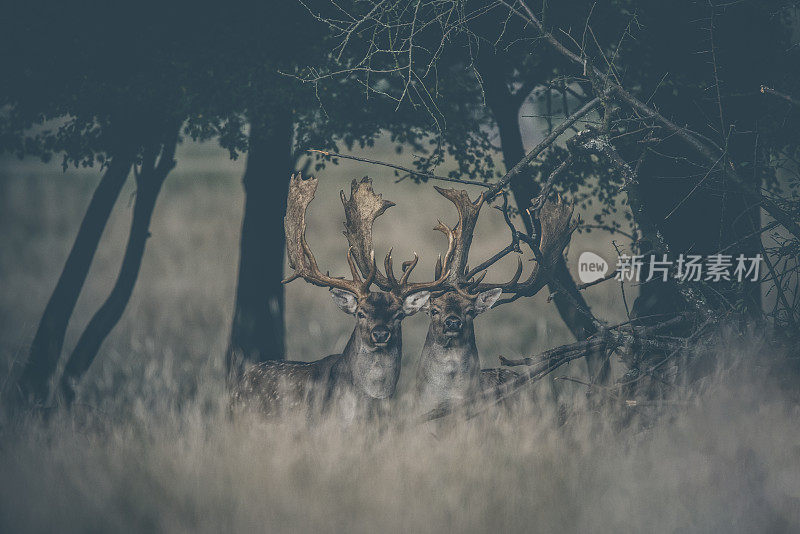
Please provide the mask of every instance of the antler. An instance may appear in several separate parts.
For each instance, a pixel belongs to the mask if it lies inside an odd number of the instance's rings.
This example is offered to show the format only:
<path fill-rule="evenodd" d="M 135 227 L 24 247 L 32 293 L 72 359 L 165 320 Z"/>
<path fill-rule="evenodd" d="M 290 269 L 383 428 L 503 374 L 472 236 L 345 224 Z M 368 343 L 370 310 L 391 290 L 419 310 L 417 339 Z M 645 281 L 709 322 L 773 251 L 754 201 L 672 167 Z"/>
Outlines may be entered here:
<path fill-rule="evenodd" d="M 467 265 L 469 251 L 480 210 L 485 200 L 484 192 L 475 201 L 471 201 L 466 191 L 435 187 L 436 190 L 455 205 L 459 215 L 459 221 L 452 229 L 440 221 L 435 229 L 445 234 L 449 241 L 447 254 L 436 263 L 436 278 L 445 270 L 450 270 L 448 281 L 449 288 L 468 298 L 475 298 L 479 292 L 500 287 L 504 293 L 512 293 L 513 297 L 500 302 L 508 302 L 523 296 L 533 296 L 547 283 L 544 273 L 551 268 L 560 257 L 578 223 L 571 223 L 574 205 L 567 203 L 559 194 L 553 202 L 544 196 L 535 200 L 525 213 L 540 230 L 537 237 L 522 233 L 516 230 L 508 217 L 505 204 L 502 211 L 512 232 L 512 243 L 471 271 Z M 523 269 L 521 257 L 517 257 L 517 269 L 510 281 L 503 283 L 483 283 L 488 268 L 511 252 L 520 252 L 519 241 L 527 243 L 533 250 L 537 264 L 525 282 L 519 282 Z"/>
<path fill-rule="evenodd" d="M 454 204 L 459 216 L 459 222 L 451 229 L 440 220 L 434 229 L 443 232 L 448 238 L 448 249 L 441 264 L 442 270 L 450 270 L 449 283 L 454 286 L 464 282 L 467 269 L 468 256 L 479 214 L 485 200 L 484 192 L 474 202 L 470 200 L 468 193 L 464 190 L 446 189 L 434 186 L 435 190 Z"/>
<path fill-rule="evenodd" d="M 372 236 L 374 221 L 395 203 L 384 199 L 373 190 L 371 178 L 365 177 L 358 181 L 354 179 L 351 184 L 351 192 L 349 200 L 342 190 L 340 194 L 346 217 L 344 234 L 353 250 L 356 263 L 361 270 L 366 275 L 365 265 L 374 266 L 374 252 Z M 413 260 L 403 263 L 403 273 L 398 281 L 393 272 L 392 250 L 390 250 L 384 260 L 385 275 L 375 268 L 374 281 L 382 290 L 392 292 L 401 297 L 420 291 L 434 289 L 445 283 L 447 277 L 439 275 L 433 282 L 412 283 L 407 282 L 419 259 L 415 252 Z"/>
<path fill-rule="evenodd" d="M 369 257 L 369 268 L 363 280 L 360 275 L 353 256 L 355 246 L 349 246 L 347 257 L 353 280 L 332 277 L 321 272 L 305 237 L 306 224 L 305 217 L 308 206 L 314 198 L 318 184 L 318 179 L 311 177 L 305 181 L 299 173 L 290 177 L 290 185 L 284 222 L 286 237 L 288 261 L 291 268 L 296 272 L 282 283 L 287 283 L 299 277 L 317 286 L 342 289 L 353 293 L 360 297 L 366 296 L 372 283 L 375 278 L 377 270 L 374 259 L 374 251 Z"/>
<path fill-rule="evenodd" d="M 566 202 L 559 194 L 554 200 L 546 200 L 536 199 L 526 211 L 528 215 L 534 223 L 538 223 L 540 229 L 538 242 L 532 238 L 526 240 L 533 250 L 537 263 L 530 275 L 524 282 L 517 283 L 522 269 L 518 269 L 513 281 L 505 284 L 485 284 L 481 283 L 473 284 L 470 289 L 482 291 L 500 286 L 504 292 L 514 294 L 511 298 L 500 302 L 510 302 L 522 296 L 531 296 L 535 294 L 547 284 L 547 277 L 543 274 L 550 269 L 562 255 L 563 251 L 570 239 L 572 232 L 578 227 L 578 221 L 571 222 L 575 204 Z M 541 208 L 536 207 L 541 203 Z"/>
<path fill-rule="evenodd" d="M 349 200 L 346 196 L 344 190 L 340 191 L 340 197 L 345 211 L 344 234 L 353 250 L 355 262 L 365 276 L 369 271 L 374 262 L 373 231 L 374 221 L 390 207 L 395 206 L 394 202 L 384 200 L 380 194 L 376 194 L 372 186 L 372 180 L 368 177 L 364 177 L 360 181 L 353 179 L 351 183 L 351 192 Z M 375 273 L 375 283 L 384 290 L 391 290 L 390 279 L 379 272 Z"/>
<path fill-rule="evenodd" d="M 504 255 L 496 257 L 493 261 L 485 262 L 482 266 L 482 273 L 474 280 L 470 280 L 471 276 L 468 266 L 468 258 L 474 232 L 481 209 L 485 201 L 485 192 L 481 194 L 475 201 L 470 200 L 468 193 L 462 190 L 445 189 L 434 186 L 437 192 L 452 202 L 455 206 L 459 215 L 459 222 L 451 229 L 440 220 L 435 229 L 445 234 L 448 238 L 448 248 L 443 261 L 441 256 L 436 266 L 436 276 L 439 277 L 444 270 L 450 270 L 448 281 L 449 287 L 470 298 L 475 298 L 463 287 L 467 286 L 476 287 L 486 275 L 486 269 Z M 500 287 L 511 286 L 517 282 L 522 272 L 522 260 L 518 258 L 518 269 L 513 279 L 505 284 L 494 284 L 493 287 Z"/>
<path fill-rule="evenodd" d="M 418 255 L 415 252 L 413 260 L 403 263 L 402 267 L 403 271 L 400 280 L 397 280 L 393 271 L 393 261 L 391 257 L 391 249 L 385 258 L 384 266 L 390 285 L 390 291 L 402 298 L 414 293 L 422 291 L 433 291 L 442 287 L 447 281 L 450 272 L 449 268 L 445 273 L 438 272 L 434 281 L 428 282 L 410 283 L 408 280 L 419 259 Z"/>

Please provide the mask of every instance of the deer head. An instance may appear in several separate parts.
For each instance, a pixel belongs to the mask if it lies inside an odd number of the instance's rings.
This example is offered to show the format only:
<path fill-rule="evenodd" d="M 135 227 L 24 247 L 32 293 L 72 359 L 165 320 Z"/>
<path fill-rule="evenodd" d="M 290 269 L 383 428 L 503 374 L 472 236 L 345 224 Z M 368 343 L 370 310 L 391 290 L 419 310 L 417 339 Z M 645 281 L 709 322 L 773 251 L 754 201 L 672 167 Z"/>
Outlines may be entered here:
<path fill-rule="evenodd" d="M 430 317 L 428 336 L 440 345 L 447 347 L 461 346 L 474 343 L 474 327 L 473 322 L 476 316 L 490 309 L 500 297 L 502 290 L 498 288 L 485 291 L 473 296 L 465 293 L 456 291 L 446 292 L 434 298 L 430 299 L 427 307 Z"/>
<path fill-rule="evenodd" d="M 330 289 L 334 302 L 340 309 L 356 318 L 356 325 L 343 355 L 347 362 L 354 384 L 363 392 L 372 398 L 385 398 L 393 394 L 399 374 L 401 351 L 401 323 L 404 318 L 417 312 L 427 303 L 431 290 L 439 287 L 446 281 L 444 276 L 432 282 L 410 283 L 408 279 L 418 258 L 409 263 L 400 280 L 396 279 L 392 269 L 391 250 L 384 261 L 386 273 L 380 273 L 376 265 L 372 239 L 372 229 L 375 219 L 394 204 L 374 192 L 370 178 L 352 181 L 350 199 L 340 192 L 346 217 L 344 233 L 350 245 L 346 253 L 352 279 L 333 277 L 321 272 L 305 237 L 307 209 L 316 192 L 318 181 L 314 178 L 304 179 L 298 174 L 291 177 L 285 222 L 288 262 L 294 273 L 285 283 L 300 277 L 312 284 Z M 383 291 L 371 291 L 370 287 L 374 282 Z"/>

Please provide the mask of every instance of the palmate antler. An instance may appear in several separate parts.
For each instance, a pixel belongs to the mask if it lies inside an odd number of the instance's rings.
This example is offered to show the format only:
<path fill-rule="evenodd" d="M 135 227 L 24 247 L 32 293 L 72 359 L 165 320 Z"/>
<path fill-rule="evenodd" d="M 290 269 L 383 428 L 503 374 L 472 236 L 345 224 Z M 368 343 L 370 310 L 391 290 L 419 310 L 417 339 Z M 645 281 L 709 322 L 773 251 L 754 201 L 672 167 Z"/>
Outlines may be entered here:
<path fill-rule="evenodd" d="M 475 201 L 471 201 L 466 191 L 434 188 L 455 205 L 459 215 L 459 221 L 452 229 L 440 221 L 435 229 L 444 233 L 448 238 L 448 253 L 436 265 L 436 277 L 440 276 L 441 271 L 449 268 L 448 287 L 468 298 L 475 298 L 480 292 L 498 288 L 513 296 L 502 303 L 522 297 L 534 295 L 547 283 L 545 273 L 560 257 L 577 225 L 571 221 L 575 205 L 566 202 L 560 195 L 554 200 L 536 199 L 525 213 L 539 229 L 536 237 L 518 232 L 507 219 L 507 223 L 512 227 L 512 243 L 502 251 L 480 265 L 478 273 L 468 269 L 468 255 L 478 217 L 485 198 L 483 192 Z M 526 281 L 519 282 L 523 270 L 521 256 L 517 257 L 518 262 L 516 271 L 512 279 L 504 283 L 483 283 L 488 268 L 513 250 L 519 252 L 518 243 L 520 236 L 532 248 L 537 263 Z M 541 204 L 541 208 L 533 207 Z"/>
<path fill-rule="evenodd" d="M 355 262 L 363 274 L 371 270 L 371 265 L 374 261 L 373 232 L 374 221 L 396 203 L 382 199 L 382 195 L 375 193 L 370 178 L 364 177 L 360 181 L 353 179 L 351 183 L 351 192 L 349 200 L 346 196 L 344 190 L 340 191 L 340 197 L 345 211 L 344 234 L 352 250 Z M 375 283 L 385 290 L 389 282 L 388 278 L 379 272 L 375 273 Z"/>
<path fill-rule="evenodd" d="M 574 204 L 566 202 L 560 195 L 556 195 L 554 200 L 545 199 L 538 210 L 534 207 L 536 203 L 536 199 L 532 202 L 532 206 L 525 211 L 535 225 L 539 227 L 538 240 L 529 235 L 527 241 L 535 255 L 536 264 L 528 278 L 522 282 L 518 282 L 520 272 L 519 268 L 512 282 L 504 284 L 494 284 L 476 283 L 471 286 L 470 290 L 485 291 L 492 288 L 501 287 L 504 293 L 514 294 L 511 298 L 501 302 L 509 302 L 523 296 L 533 296 L 549 282 L 546 273 L 562 256 L 563 251 L 578 225 L 578 221 L 571 221 L 574 210 Z"/>
<path fill-rule="evenodd" d="M 347 257 L 353 280 L 333 277 L 321 272 L 305 237 L 306 224 L 305 217 L 308 206 L 314 198 L 318 184 L 318 180 L 312 177 L 304 180 L 299 173 L 290 177 L 290 183 L 286 214 L 284 220 L 289 265 L 296 272 L 282 283 L 287 283 L 300 277 L 313 284 L 322 287 L 336 288 L 348 291 L 360 297 L 366 296 L 377 272 L 373 253 L 364 280 L 360 275 L 354 259 L 354 246 L 349 247 Z"/>
<path fill-rule="evenodd" d="M 373 190 L 371 178 L 365 177 L 359 181 L 354 179 L 351 183 L 351 192 L 349 200 L 343 190 L 339 192 L 346 216 L 344 233 L 351 247 L 355 261 L 363 274 L 369 272 L 374 263 L 373 230 L 374 221 L 395 203 L 384 199 Z M 430 282 L 410 283 L 409 278 L 419 259 L 415 252 L 413 260 L 403 263 L 403 274 L 398 281 L 393 271 L 392 249 L 384 259 L 385 275 L 376 269 L 374 281 L 382 290 L 391 292 L 402 298 L 416 292 L 435 289 L 446 283 L 447 275 L 438 275 L 435 280 Z"/>
<path fill-rule="evenodd" d="M 372 282 L 385 291 L 389 291 L 401 298 L 420 291 L 436 289 L 446 283 L 446 274 L 430 282 L 412 283 L 408 280 L 419 259 L 415 253 L 413 260 L 404 265 L 404 273 L 398 281 L 392 270 L 391 249 L 384 261 L 386 273 L 380 273 L 376 266 L 372 235 L 374 220 L 395 204 L 374 193 L 371 180 L 366 177 L 359 181 L 353 180 L 351 187 L 351 195 L 348 200 L 343 190 L 340 194 L 346 217 L 344 233 L 349 243 L 347 257 L 353 280 L 333 277 L 321 272 L 305 237 L 306 224 L 305 217 L 308 206 L 315 196 L 318 180 L 314 178 L 304 179 L 299 174 L 291 176 L 286 214 L 284 221 L 289 265 L 296 272 L 283 283 L 299 278 L 318 286 L 342 289 L 362 297 L 368 293 Z"/>
<path fill-rule="evenodd" d="M 436 271 L 451 269 L 448 280 L 451 285 L 456 285 L 467 282 L 464 278 L 466 274 L 469 251 L 480 211 L 485 201 L 485 197 L 483 193 L 473 202 L 465 190 L 446 189 L 434 186 L 435 190 L 454 204 L 459 216 L 458 222 L 452 229 L 439 220 L 435 229 L 445 234 L 448 238 L 448 249 L 442 261 L 437 262 Z"/>
<path fill-rule="evenodd" d="M 446 189 L 434 186 L 437 192 L 452 202 L 456 207 L 459 217 L 458 223 L 454 227 L 450 228 L 440 220 L 434 229 L 444 233 L 448 239 L 448 248 L 443 259 L 441 255 L 436 265 L 435 274 L 438 278 L 443 271 L 449 271 L 448 282 L 448 287 L 473 299 L 475 295 L 466 294 L 466 286 L 473 287 L 480 283 L 486 275 L 486 269 L 474 280 L 469 280 L 468 256 L 480 211 L 485 202 L 485 192 L 481 194 L 475 201 L 470 200 L 468 193 L 462 190 Z M 495 284 L 494 287 L 504 287 L 516 283 L 522 273 L 522 262 L 518 256 L 518 269 L 513 279 L 505 284 Z M 486 265 L 487 269 L 493 262 Z"/>

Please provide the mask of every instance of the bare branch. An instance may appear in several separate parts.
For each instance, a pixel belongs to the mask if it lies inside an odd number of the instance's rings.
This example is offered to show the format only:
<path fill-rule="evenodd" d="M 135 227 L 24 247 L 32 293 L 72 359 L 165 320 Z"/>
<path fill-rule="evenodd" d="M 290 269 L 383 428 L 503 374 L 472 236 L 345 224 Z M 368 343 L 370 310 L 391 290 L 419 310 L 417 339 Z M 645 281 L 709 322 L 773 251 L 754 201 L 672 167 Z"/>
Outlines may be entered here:
<path fill-rule="evenodd" d="M 515 0 L 522 8 L 524 13 L 504 0 L 498 0 L 515 14 L 535 27 L 543 38 L 556 50 L 570 60 L 592 74 L 604 83 L 608 92 L 641 114 L 658 122 L 682 139 L 699 154 L 712 164 L 719 159 L 721 150 L 717 146 L 714 151 L 694 133 L 677 125 L 632 95 L 616 82 L 589 62 L 588 58 L 580 56 L 570 50 L 544 28 L 541 22 L 523 0 Z M 722 166 L 723 171 L 740 189 L 748 199 L 759 204 L 776 220 L 797 238 L 800 238 L 800 226 L 794 218 L 783 210 L 773 201 L 762 196 L 759 191 L 740 176 L 731 161 Z"/>
<path fill-rule="evenodd" d="M 533 160 L 553 144 L 558 138 L 562 134 L 572 125 L 598 107 L 601 103 L 600 98 L 594 98 L 564 120 L 544 139 L 535 147 L 523 158 L 496 183 L 490 187 L 486 194 L 486 200 L 490 201 L 496 197 L 504 187 L 505 187 L 515 178 L 522 173 Z"/>
<path fill-rule="evenodd" d="M 625 323 L 604 329 L 583 341 L 565 345 L 548 350 L 533 357 L 511 360 L 500 356 L 501 364 L 509 366 L 529 366 L 514 379 L 493 390 L 485 391 L 479 399 L 470 399 L 461 403 L 442 406 L 423 415 L 421 420 L 426 421 L 438 419 L 456 413 L 467 413 L 469 417 L 473 417 L 488 407 L 516 394 L 526 384 L 541 379 L 566 364 L 596 351 L 610 351 L 624 345 L 631 347 L 645 347 L 662 351 L 670 351 L 670 357 L 674 356 L 687 347 L 686 339 L 657 336 L 658 332 L 680 323 L 686 319 L 682 314 L 673 318 L 651 326 L 633 326 Z"/>
<path fill-rule="evenodd" d="M 309 149 L 308 152 L 317 153 L 321 154 L 326 157 L 347 159 L 367 163 L 383 166 L 395 169 L 410 174 L 432 179 L 468 185 L 473 185 L 488 188 L 492 185 L 485 182 L 473 180 L 463 179 L 437 175 L 431 173 L 419 171 L 391 163 L 355 156 L 314 149 Z"/>

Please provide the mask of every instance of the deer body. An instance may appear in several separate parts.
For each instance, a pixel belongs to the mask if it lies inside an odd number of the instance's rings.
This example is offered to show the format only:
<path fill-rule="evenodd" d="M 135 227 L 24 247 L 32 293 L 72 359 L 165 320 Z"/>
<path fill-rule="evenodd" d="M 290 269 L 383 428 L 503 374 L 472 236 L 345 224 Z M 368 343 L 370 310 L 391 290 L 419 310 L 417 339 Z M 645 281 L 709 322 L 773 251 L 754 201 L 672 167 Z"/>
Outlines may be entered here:
<path fill-rule="evenodd" d="M 393 397 L 400 374 L 402 354 L 402 339 L 401 322 L 406 316 L 414 314 L 427 303 L 429 292 L 414 293 L 402 300 L 390 293 L 372 292 L 360 299 L 348 292 L 334 289 L 332 293 L 334 301 L 340 309 L 356 317 L 356 325 L 343 352 L 312 362 L 265 362 L 252 367 L 244 375 L 234 395 L 234 402 L 247 405 L 269 415 L 297 408 L 307 408 L 316 413 L 335 412 L 345 421 L 368 414 L 384 399 Z"/>
<path fill-rule="evenodd" d="M 241 403 L 251 402 L 250 407 L 268 415 L 276 415 L 284 412 L 304 409 L 316 414 L 334 414 L 347 423 L 374 410 L 381 400 L 393 394 L 399 373 L 402 351 L 399 346 L 377 352 L 353 347 L 359 344 L 354 332 L 343 353 L 332 355 L 313 362 L 267 362 L 254 366 L 245 373 L 235 400 Z M 361 362 L 369 361 L 367 375 L 361 381 L 357 379 Z"/>
<path fill-rule="evenodd" d="M 360 357 L 348 352 L 347 347 L 342 354 L 335 354 L 313 362 L 266 362 L 250 368 L 243 378 L 240 389 L 236 393 L 235 402 L 266 415 L 280 415 L 288 412 L 305 411 L 307 415 L 333 415 L 346 423 L 365 417 L 374 411 L 384 397 L 374 397 L 355 382 L 354 361 Z M 401 351 L 396 349 L 385 355 L 389 361 L 397 362 L 398 370 Z M 394 373 L 383 374 L 390 382 Z M 388 396 L 395 392 L 392 386 Z"/>
<path fill-rule="evenodd" d="M 250 368 L 243 378 L 240 389 L 236 393 L 235 402 L 240 406 L 255 410 L 265 415 L 280 415 L 291 412 L 304 413 L 308 416 L 325 415 L 334 415 L 345 424 L 366 416 L 373 411 L 380 401 L 364 393 L 353 382 L 349 359 L 345 353 L 329 356 L 313 362 L 266 362 Z"/>
<path fill-rule="evenodd" d="M 333 368 L 342 358 L 343 354 L 335 354 L 313 362 L 277 361 L 260 363 L 248 369 L 242 377 L 233 395 L 234 405 L 248 407 L 269 415 L 276 414 L 283 410 L 294 410 L 309 405 L 317 405 L 325 396 L 331 385 L 337 381 Z"/>

